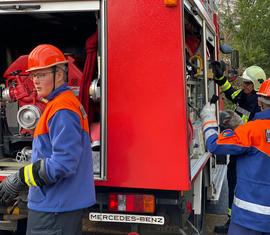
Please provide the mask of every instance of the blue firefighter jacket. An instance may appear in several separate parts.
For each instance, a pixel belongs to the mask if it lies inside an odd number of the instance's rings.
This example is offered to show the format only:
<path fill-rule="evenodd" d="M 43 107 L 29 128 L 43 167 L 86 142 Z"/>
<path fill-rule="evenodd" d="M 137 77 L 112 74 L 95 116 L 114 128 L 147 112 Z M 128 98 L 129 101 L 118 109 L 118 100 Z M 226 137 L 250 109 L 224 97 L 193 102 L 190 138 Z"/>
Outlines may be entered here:
<path fill-rule="evenodd" d="M 270 111 L 269 109 L 262 112 L 256 113 L 253 120 L 244 125 L 240 126 L 233 131 L 228 129 L 228 130 L 223 131 L 219 136 L 215 128 L 208 128 L 205 133 L 206 139 L 206 144 L 209 151 L 216 154 L 230 154 L 237 158 L 237 181 L 231 219 L 234 223 L 253 230 L 269 233 L 270 231 Z"/>
<path fill-rule="evenodd" d="M 45 171 L 50 184 L 40 187 L 30 187 L 28 198 L 28 207 L 33 210 L 45 212 L 62 212 L 75 210 L 89 207 L 95 203 L 95 194 L 91 150 L 87 117 L 80 103 L 73 93 L 65 84 L 52 92 L 47 98 L 49 101 L 38 123 L 34 133 L 32 156 L 32 161 L 35 162 L 40 159 L 45 159 Z"/>

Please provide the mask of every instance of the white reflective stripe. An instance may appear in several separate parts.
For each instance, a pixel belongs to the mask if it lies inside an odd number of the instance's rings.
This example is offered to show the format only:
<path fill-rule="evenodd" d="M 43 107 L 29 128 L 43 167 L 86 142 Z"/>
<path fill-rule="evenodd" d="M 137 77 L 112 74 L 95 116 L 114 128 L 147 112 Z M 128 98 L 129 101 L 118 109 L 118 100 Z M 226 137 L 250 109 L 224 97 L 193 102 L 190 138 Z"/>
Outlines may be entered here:
<path fill-rule="evenodd" d="M 250 116 L 250 112 L 249 111 L 245 109 L 240 107 L 241 106 L 236 105 L 238 106 L 235 108 L 235 112 L 236 111 L 242 114 L 243 115 L 247 116 L 248 118 Z"/>
<path fill-rule="evenodd" d="M 270 215 L 270 207 L 268 206 L 264 206 L 257 204 L 245 201 L 240 199 L 236 197 L 234 197 L 234 204 L 238 207 L 245 210 L 256 213 L 260 214 L 269 215 Z"/>
<path fill-rule="evenodd" d="M 213 129 L 210 129 L 206 131 L 204 135 L 205 137 L 205 142 L 206 142 L 208 138 L 214 134 L 217 134 L 218 136 L 218 134 L 217 130 Z"/>

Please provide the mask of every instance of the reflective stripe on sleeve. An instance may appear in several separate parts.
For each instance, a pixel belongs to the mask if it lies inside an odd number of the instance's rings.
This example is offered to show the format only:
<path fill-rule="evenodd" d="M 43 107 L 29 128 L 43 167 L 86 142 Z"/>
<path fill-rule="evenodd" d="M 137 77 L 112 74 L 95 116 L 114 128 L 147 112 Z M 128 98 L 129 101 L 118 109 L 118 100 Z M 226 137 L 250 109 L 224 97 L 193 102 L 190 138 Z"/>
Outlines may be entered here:
<path fill-rule="evenodd" d="M 256 213 L 260 214 L 269 215 L 270 215 L 270 207 L 268 206 L 264 206 L 257 204 L 245 201 L 240 199 L 236 197 L 234 197 L 234 204 L 238 207 L 245 210 Z"/>
<path fill-rule="evenodd" d="M 234 99 L 238 96 L 241 91 L 241 89 L 237 90 L 234 92 L 233 93 L 231 96 L 232 99 Z"/>
<path fill-rule="evenodd" d="M 241 118 L 245 124 L 246 123 L 247 123 L 249 119 L 249 116 L 244 115 L 243 114 Z"/>
<path fill-rule="evenodd" d="M 224 79 L 224 76 L 223 76 L 219 78 L 215 78 L 215 80 L 219 80 L 220 81 Z"/>
<path fill-rule="evenodd" d="M 226 91 L 231 87 L 231 85 L 229 81 L 227 79 L 226 81 L 221 87 L 220 85 L 221 90 L 225 92 Z"/>
<path fill-rule="evenodd" d="M 24 173 L 25 183 L 29 186 L 37 186 L 37 185 L 34 179 L 33 172 L 33 164 L 30 164 L 24 167 Z"/>

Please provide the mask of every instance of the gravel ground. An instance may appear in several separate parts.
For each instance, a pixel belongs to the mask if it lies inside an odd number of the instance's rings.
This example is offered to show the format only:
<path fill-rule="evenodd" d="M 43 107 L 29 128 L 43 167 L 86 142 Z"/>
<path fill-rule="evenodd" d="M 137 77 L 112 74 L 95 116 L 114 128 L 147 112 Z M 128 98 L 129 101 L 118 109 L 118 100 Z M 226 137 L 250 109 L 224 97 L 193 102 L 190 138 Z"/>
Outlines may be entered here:
<path fill-rule="evenodd" d="M 227 215 L 208 214 L 206 216 L 205 227 L 203 235 L 216 235 L 218 234 L 214 232 L 214 229 L 215 225 L 221 225 L 225 223 L 226 223 L 227 219 Z M 218 235 L 220 235 L 219 233 Z"/>

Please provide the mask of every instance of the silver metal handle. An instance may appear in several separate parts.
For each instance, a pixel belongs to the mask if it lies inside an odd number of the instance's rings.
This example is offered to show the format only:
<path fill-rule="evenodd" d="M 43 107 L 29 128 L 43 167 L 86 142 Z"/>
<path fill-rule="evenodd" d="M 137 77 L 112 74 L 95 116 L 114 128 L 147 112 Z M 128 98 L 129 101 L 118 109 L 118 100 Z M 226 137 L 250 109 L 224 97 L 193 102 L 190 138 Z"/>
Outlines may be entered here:
<path fill-rule="evenodd" d="M 21 5 L 15 4 L 17 5 L 4 5 L 0 6 L 0 10 L 9 11 L 18 10 L 16 11 L 31 10 L 38 10 L 42 7 L 39 5 Z"/>

